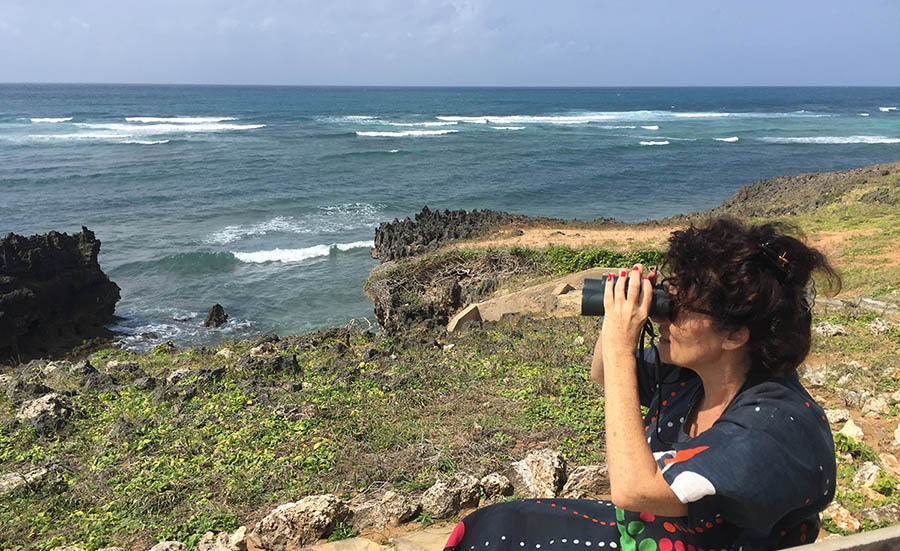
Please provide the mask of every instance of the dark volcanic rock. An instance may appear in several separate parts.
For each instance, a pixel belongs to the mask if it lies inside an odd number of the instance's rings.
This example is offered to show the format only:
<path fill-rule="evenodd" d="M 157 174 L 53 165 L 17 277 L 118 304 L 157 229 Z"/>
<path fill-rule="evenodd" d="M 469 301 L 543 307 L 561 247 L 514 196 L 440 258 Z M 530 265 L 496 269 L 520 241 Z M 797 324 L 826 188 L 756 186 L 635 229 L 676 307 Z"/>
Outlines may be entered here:
<path fill-rule="evenodd" d="M 120 288 L 101 271 L 97 258 L 101 244 L 87 228 L 83 227 L 81 232 L 72 236 L 56 232 L 26 237 L 11 233 L 0 241 L 0 361 L 24 361 L 31 358 L 56 355 L 82 343 L 86 339 L 111 336 L 111 332 L 103 326 L 112 320 L 115 306 L 120 297 Z"/>
<path fill-rule="evenodd" d="M 537 220 L 526 216 L 488 210 L 479 210 L 431 211 L 426 205 L 421 212 L 415 215 L 415 220 L 406 219 L 402 221 L 396 219 L 392 222 L 382 224 L 376 229 L 372 257 L 384 261 L 395 260 L 420 254 L 453 240 L 470 238 L 486 234 L 501 225 L 513 222 L 525 222 Z"/>
<path fill-rule="evenodd" d="M 205 327 L 219 327 L 223 325 L 227 322 L 228 316 L 221 305 L 217 303 L 210 310 L 204 323 Z"/>

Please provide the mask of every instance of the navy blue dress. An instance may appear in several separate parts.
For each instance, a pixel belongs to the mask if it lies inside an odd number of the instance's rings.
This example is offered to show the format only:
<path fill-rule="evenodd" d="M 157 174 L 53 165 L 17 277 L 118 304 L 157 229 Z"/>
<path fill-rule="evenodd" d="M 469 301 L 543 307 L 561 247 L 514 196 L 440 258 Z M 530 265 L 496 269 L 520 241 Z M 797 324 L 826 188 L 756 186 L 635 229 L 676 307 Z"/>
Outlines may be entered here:
<path fill-rule="evenodd" d="M 661 383 L 658 390 L 650 367 L 637 370 L 641 404 L 650 409 L 644 421 L 648 441 L 664 477 L 677 497 L 689 507 L 687 517 L 664 517 L 617 508 L 610 501 L 547 499 L 514 501 L 486 507 L 473 512 L 457 525 L 444 548 L 450 551 L 588 551 L 612 549 L 627 551 L 759 551 L 789 547 L 815 541 L 820 526 L 819 513 L 830 503 L 834 495 L 836 470 L 832 433 L 823 410 L 812 399 L 795 376 L 762 380 L 749 378 L 713 426 L 693 439 L 684 434 L 683 424 L 703 391 L 701 379 L 688 369 L 662 364 L 660 368 Z M 653 365 L 655 351 L 646 348 L 647 367 Z"/>

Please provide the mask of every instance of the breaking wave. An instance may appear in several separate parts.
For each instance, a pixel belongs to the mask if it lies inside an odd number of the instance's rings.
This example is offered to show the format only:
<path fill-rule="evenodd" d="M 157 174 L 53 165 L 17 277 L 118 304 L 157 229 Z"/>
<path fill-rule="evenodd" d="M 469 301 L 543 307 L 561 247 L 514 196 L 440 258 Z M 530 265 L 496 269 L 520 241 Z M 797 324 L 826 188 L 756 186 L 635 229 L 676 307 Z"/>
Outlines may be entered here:
<path fill-rule="evenodd" d="M 427 121 L 425 122 L 414 122 L 410 123 L 396 122 L 392 122 L 386 123 L 392 126 L 401 127 L 415 127 L 419 126 L 424 127 L 435 127 L 455 125 L 458 124 L 458 121 Z"/>
<path fill-rule="evenodd" d="M 257 263 L 280 262 L 284 263 L 299 262 L 313 258 L 330 255 L 334 251 L 346 251 L 358 248 L 370 248 L 374 246 L 374 241 L 359 241 L 348 243 L 338 243 L 327 245 L 319 245 L 298 249 L 277 249 L 244 253 L 240 252 L 231 252 L 241 262 L 250 263 Z"/>
<path fill-rule="evenodd" d="M 226 121 L 237 120 L 235 117 L 125 117 L 126 122 L 151 123 L 163 123 L 186 124 L 191 124 L 214 123 Z"/>
<path fill-rule="evenodd" d="M 317 211 L 300 217 L 280 216 L 258 223 L 246 225 L 234 225 L 228 226 L 210 235 L 204 241 L 210 244 L 229 244 L 247 237 L 256 237 L 273 233 L 305 235 L 310 234 L 333 233 L 375 228 L 381 223 L 383 216 L 376 206 L 366 203 L 354 203 L 321 207 Z"/>
<path fill-rule="evenodd" d="M 43 118 L 30 118 L 31 123 L 59 123 L 71 121 L 74 117 L 52 118 L 47 117 Z"/>
<path fill-rule="evenodd" d="M 662 140 L 664 141 L 641 141 L 639 142 L 641 146 L 657 146 L 668 145 L 671 143 L 667 140 Z"/>
<path fill-rule="evenodd" d="M 868 136 L 859 135 L 855 136 L 832 136 L 810 137 L 765 137 L 759 138 L 762 142 L 778 144 L 895 144 L 900 143 L 900 138 L 881 136 Z"/>
<path fill-rule="evenodd" d="M 888 112 L 895 111 L 899 108 L 891 106 L 889 107 L 879 107 L 879 110 L 882 112 Z"/>
<path fill-rule="evenodd" d="M 433 136 L 437 136 L 459 132 L 456 130 L 412 130 L 410 131 L 384 132 L 385 131 L 357 131 L 355 135 L 363 137 L 412 137 Z"/>
<path fill-rule="evenodd" d="M 642 129 L 651 130 L 659 130 L 659 125 L 649 125 L 645 126 L 641 126 Z"/>
<path fill-rule="evenodd" d="M 728 142 L 730 143 L 739 141 L 739 137 L 735 136 L 731 137 L 723 138 L 717 138 L 714 140 L 718 141 L 723 142 Z"/>

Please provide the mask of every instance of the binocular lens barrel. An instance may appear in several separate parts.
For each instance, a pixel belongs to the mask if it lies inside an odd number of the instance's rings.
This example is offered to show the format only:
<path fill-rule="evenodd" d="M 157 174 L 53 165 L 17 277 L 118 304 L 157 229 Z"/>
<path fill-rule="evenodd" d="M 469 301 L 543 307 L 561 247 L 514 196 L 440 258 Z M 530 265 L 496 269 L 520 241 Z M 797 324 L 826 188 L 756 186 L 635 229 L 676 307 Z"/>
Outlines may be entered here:
<path fill-rule="evenodd" d="M 590 316 L 603 316 L 605 311 L 603 302 L 606 286 L 606 279 L 585 278 L 582 292 L 581 315 Z M 672 314 L 672 298 L 665 287 L 659 284 L 653 287 L 650 312 L 651 316 L 670 318 Z M 628 287 L 626 284 L 625 289 L 625 295 L 627 298 Z M 619 276 L 614 276 L 613 285 L 617 280 Z"/>

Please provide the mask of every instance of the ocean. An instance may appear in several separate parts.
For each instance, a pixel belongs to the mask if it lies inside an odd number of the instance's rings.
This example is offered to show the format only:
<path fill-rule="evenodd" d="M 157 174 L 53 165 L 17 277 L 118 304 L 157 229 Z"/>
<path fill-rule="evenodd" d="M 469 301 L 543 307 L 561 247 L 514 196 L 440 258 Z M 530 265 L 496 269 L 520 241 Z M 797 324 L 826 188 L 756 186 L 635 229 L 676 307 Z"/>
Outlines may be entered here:
<path fill-rule="evenodd" d="M 841 170 L 900 159 L 900 88 L 587 88 L 583 89 L 302 87 L 0 84 L 0 233 L 78 232 L 84 224 L 102 241 L 100 266 L 122 289 L 116 328 L 125 346 L 143 351 L 166 339 L 184 347 L 269 332 L 298 333 L 374 316 L 361 287 L 375 263 L 368 252 L 378 223 L 417 214 L 421 209 L 494 209 L 523 214 L 586 220 L 603 216 L 635 222 L 714 207 L 745 185 L 763 178 L 802 172 Z M 221 329 L 202 328 L 204 314 L 214 303 L 222 303 L 231 320 Z"/>

